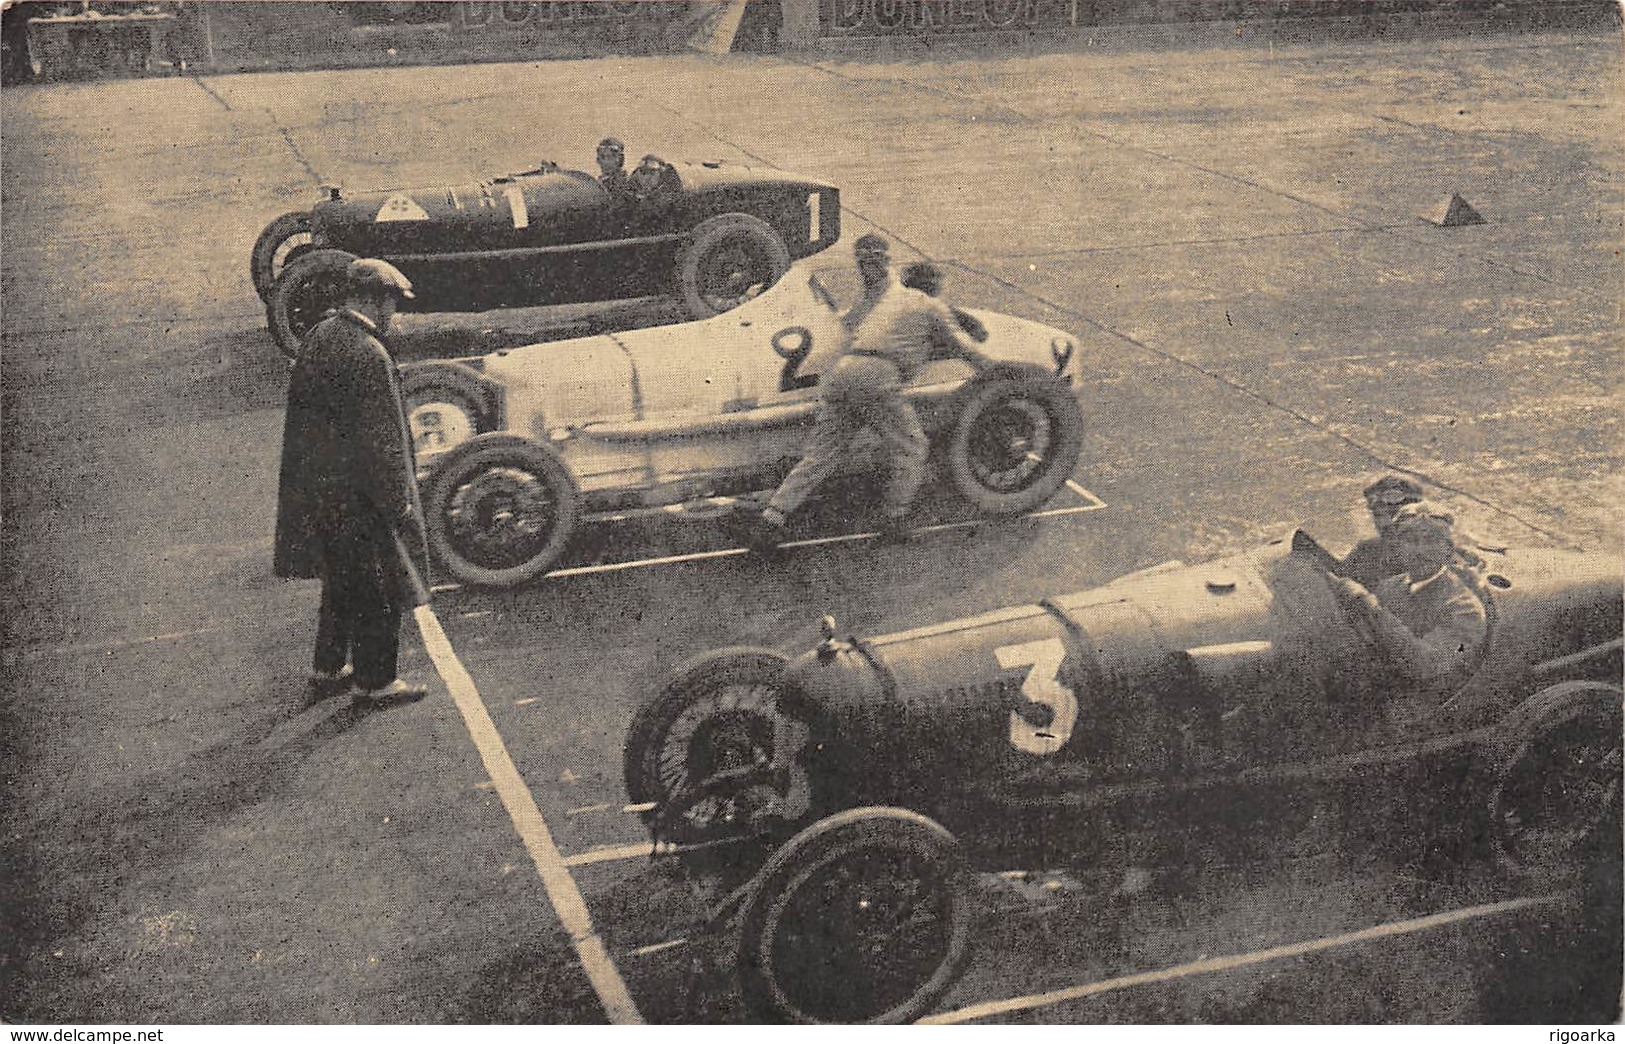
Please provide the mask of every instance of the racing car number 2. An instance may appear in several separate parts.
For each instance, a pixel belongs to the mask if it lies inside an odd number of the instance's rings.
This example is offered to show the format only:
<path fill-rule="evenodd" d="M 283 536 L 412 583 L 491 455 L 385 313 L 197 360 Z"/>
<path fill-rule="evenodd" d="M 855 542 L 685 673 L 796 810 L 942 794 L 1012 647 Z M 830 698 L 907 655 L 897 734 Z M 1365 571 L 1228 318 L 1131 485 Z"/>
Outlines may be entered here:
<path fill-rule="evenodd" d="M 1061 681 L 1061 672 L 1066 656 L 1066 647 L 1060 639 L 1051 638 L 996 648 L 993 652 L 1001 668 L 1029 667 L 1020 690 L 1028 702 L 1049 708 L 1052 720 L 1044 727 L 1036 727 L 1017 711 L 1010 712 L 1009 740 L 1016 749 L 1035 755 L 1050 755 L 1059 751 L 1071 737 L 1077 719 L 1078 705 L 1076 697 Z"/>

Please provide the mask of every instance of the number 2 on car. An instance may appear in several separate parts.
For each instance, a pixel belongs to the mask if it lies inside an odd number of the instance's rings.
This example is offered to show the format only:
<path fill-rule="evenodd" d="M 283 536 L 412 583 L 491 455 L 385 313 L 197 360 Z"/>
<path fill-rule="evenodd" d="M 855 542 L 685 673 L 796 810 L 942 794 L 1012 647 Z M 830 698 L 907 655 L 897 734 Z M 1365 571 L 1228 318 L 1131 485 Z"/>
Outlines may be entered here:
<path fill-rule="evenodd" d="M 1058 752 L 1070 738 L 1076 723 L 1078 705 L 1075 695 L 1062 684 L 1060 676 L 1067 649 L 1059 638 L 1041 640 L 996 648 L 994 652 L 999 665 L 1005 669 L 1025 666 L 1029 668 L 1020 690 L 1026 701 L 1051 709 L 1051 720 L 1047 726 L 1035 727 L 1016 710 L 1010 713 L 1009 736 L 1011 744 L 1019 750 L 1036 755 L 1049 755 Z"/>

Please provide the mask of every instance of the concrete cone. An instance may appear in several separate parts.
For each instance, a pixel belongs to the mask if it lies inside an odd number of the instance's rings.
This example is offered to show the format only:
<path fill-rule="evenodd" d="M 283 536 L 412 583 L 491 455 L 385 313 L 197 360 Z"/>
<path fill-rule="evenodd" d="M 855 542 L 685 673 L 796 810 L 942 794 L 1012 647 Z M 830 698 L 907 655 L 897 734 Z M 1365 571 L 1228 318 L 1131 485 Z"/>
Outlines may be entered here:
<path fill-rule="evenodd" d="M 1483 217 L 1458 193 L 1453 193 L 1434 213 L 1423 215 L 1425 220 L 1442 227 L 1453 227 L 1486 223 Z"/>

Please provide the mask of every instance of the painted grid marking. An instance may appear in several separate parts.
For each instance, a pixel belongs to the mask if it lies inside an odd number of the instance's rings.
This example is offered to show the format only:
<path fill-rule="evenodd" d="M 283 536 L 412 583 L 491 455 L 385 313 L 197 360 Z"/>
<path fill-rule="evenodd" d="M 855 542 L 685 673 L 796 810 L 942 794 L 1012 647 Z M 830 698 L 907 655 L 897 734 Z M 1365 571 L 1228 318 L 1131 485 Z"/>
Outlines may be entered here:
<path fill-rule="evenodd" d="M 483 703 L 472 680 L 452 648 L 430 606 L 420 606 L 413 612 L 426 648 L 461 715 L 494 786 L 537 869 L 546 892 L 612 1025 L 636 1025 L 644 1022 L 616 966 L 594 928 L 590 914 L 530 790 L 523 781 Z"/>
<path fill-rule="evenodd" d="M 948 1025 L 965 1023 L 1054 1005 L 1140 985 L 1163 982 L 1196 975 L 1220 972 L 1425 930 L 1474 919 L 1499 915 L 1537 906 L 1554 904 L 1572 897 L 1572 892 L 1535 897 L 1529 897 L 1455 910 L 1397 922 L 1391 922 L 1340 935 L 1248 953 L 1209 958 L 1154 971 L 1139 973 L 1042 993 L 973 1005 L 921 1019 L 922 1024 Z"/>
<path fill-rule="evenodd" d="M 716 550 L 586 566 L 570 567 L 551 571 L 543 575 L 542 579 L 557 579 L 743 556 L 753 554 L 749 548 L 729 548 Z M 1097 511 L 1109 507 L 1103 500 L 1074 480 L 1068 479 L 1065 486 L 1085 501 L 1083 505 L 1034 511 L 1019 517 L 1039 520 Z M 789 541 L 779 545 L 785 549 L 824 546 L 875 539 L 880 535 L 877 530 L 857 533 Z M 989 520 L 979 518 L 956 522 L 936 524 L 916 528 L 910 531 L 911 537 L 972 528 L 987 524 Z M 431 588 L 435 594 L 462 590 L 461 584 L 444 584 Z"/>

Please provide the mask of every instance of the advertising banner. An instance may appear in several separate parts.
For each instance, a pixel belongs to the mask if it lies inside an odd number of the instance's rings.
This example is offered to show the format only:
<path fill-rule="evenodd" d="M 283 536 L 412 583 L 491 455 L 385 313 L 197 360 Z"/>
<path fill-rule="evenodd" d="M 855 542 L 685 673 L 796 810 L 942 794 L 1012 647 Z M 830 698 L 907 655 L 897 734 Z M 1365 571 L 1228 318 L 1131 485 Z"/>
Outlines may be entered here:
<path fill-rule="evenodd" d="M 920 36 L 947 33 L 965 33 L 1023 31 L 1066 28 L 1073 20 L 1076 0 L 822 0 L 821 25 L 825 37 Z"/>

